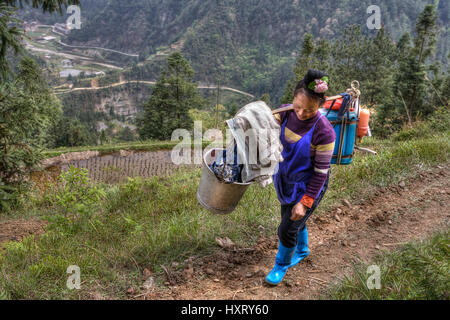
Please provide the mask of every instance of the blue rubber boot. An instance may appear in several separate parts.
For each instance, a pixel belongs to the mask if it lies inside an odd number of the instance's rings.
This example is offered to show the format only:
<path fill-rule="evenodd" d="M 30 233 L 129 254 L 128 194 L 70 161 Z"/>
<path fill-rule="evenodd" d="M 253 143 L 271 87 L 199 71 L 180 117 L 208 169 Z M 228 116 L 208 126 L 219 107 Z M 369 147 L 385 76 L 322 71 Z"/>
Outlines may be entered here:
<path fill-rule="evenodd" d="M 265 279 L 266 282 L 272 285 L 277 285 L 281 282 L 287 271 L 290 266 L 291 262 L 292 256 L 296 248 L 297 247 L 289 248 L 285 247 L 279 240 L 279 246 L 275 261 L 275 265 L 273 269 L 268 274 Z"/>
<path fill-rule="evenodd" d="M 297 241 L 297 245 L 294 254 L 292 258 L 291 265 L 288 267 L 292 267 L 296 265 L 309 255 L 310 252 L 308 246 L 308 234 L 307 227 L 305 224 L 305 227 L 300 231 L 298 233 Z"/>

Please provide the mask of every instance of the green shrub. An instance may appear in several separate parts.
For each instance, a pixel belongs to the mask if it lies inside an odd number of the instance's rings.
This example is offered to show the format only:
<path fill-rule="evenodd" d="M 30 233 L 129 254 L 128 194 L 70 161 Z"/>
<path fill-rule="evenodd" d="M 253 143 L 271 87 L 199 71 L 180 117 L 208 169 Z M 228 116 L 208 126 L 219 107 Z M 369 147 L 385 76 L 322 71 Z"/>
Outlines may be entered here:
<path fill-rule="evenodd" d="M 61 227 L 67 231 L 71 230 L 75 231 L 86 219 L 90 220 L 100 205 L 101 201 L 105 196 L 104 190 L 90 182 L 87 169 L 82 169 L 71 166 L 68 171 L 61 173 L 59 180 L 59 184 L 53 187 L 54 196 L 50 200 L 57 212 L 55 215 L 47 217 L 52 226 Z"/>

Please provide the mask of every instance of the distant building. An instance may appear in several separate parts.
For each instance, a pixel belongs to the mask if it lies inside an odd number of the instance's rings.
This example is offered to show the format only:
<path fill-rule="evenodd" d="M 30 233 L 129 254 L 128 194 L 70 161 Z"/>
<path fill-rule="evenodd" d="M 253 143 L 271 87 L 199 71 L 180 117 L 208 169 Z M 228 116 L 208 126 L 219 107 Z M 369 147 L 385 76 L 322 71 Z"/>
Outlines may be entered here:
<path fill-rule="evenodd" d="M 33 21 L 31 22 L 26 22 L 24 23 L 24 27 L 26 32 L 35 31 L 37 28 L 38 23 L 37 21 Z"/>
<path fill-rule="evenodd" d="M 82 71 L 81 70 L 73 69 L 67 69 L 60 72 L 60 76 L 61 78 L 65 78 L 69 77 L 69 75 L 73 77 L 78 77 Z"/>
<path fill-rule="evenodd" d="M 70 59 L 66 59 L 61 62 L 61 66 L 64 68 L 72 68 L 73 66 L 73 64 L 71 60 Z"/>
<path fill-rule="evenodd" d="M 47 41 L 51 41 L 56 39 L 56 37 L 50 36 L 44 36 L 43 39 Z"/>
<path fill-rule="evenodd" d="M 99 131 L 100 132 L 105 130 L 109 128 L 108 127 L 104 122 L 97 122 L 97 131 Z"/>

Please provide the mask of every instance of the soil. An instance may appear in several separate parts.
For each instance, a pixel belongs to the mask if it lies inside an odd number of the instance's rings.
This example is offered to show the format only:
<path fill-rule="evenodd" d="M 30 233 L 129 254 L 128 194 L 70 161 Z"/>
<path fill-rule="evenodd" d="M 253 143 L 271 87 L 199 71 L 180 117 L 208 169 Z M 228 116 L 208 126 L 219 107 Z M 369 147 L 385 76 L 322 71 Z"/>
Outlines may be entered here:
<path fill-rule="evenodd" d="M 42 165 L 46 170 L 33 172 L 32 179 L 41 191 L 47 189 L 50 183 L 56 183 L 59 175 L 62 171 L 66 172 L 71 167 L 88 169 L 88 176 L 94 182 L 99 182 L 113 184 L 126 182 L 128 177 L 136 177 L 149 178 L 155 176 L 164 177 L 171 174 L 180 168 L 199 168 L 202 166 L 194 164 L 178 165 L 173 163 L 170 150 L 138 152 L 121 150 L 120 152 L 107 155 L 101 155 L 97 152 L 90 151 L 75 153 L 69 153 L 53 158 L 45 160 Z"/>
<path fill-rule="evenodd" d="M 351 272 L 353 262 L 368 262 L 377 255 L 393 250 L 404 243 L 425 238 L 437 231 L 447 229 L 450 225 L 450 212 L 448 203 L 450 199 L 450 183 L 448 167 L 439 167 L 432 170 L 421 172 L 413 179 L 407 179 L 394 186 L 376 191 L 364 204 L 355 205 L 345 201 L 325 214 L 311 217 L 308 223 L 310 255 L 296 267 L 289 269 L 281 285 L 273 287 L 264 283 L 265 276 L 272 268 L 277 250 L 278 240 L 274 232 L 274 237 L 270 238 L 260 237 L 255 247 L 227 250 L 223 249 L 213 256 L 198 258 L 193 257 L 179 264 L 176 263 L 166 270 L 166 282 L 164 287 L 156 287 L 148 290 L 129 288 L 130 299 L 224 299 L 228 300 L 279 299 L 316 299 L 323 295 L 327 289 L 345 275 Z"/>
<path fill-rule="evenodd" d="M 9 241 L 21 241 L 25 237 L 33 234 L 38 235 L 43 233 L 46 222 L 34 219 L 30 220 L 13 220 L 0 222 L 0 250 L 2 247 L 2 243 Z"/>

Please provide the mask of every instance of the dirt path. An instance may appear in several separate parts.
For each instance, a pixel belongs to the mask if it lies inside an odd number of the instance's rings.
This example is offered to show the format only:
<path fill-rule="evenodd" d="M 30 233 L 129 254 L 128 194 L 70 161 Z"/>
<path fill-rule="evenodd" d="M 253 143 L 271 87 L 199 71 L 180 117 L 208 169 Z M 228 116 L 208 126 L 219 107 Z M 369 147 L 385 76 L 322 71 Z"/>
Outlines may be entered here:
<path fill-rule="evenodd" d="M 123 68 L 110 64 L 98 62 L 91 58 L 86 57 L 78 55 L 59 52 L 47 49 L 37 48 L 39 47 L 34 46 L 30 43 L 27 43 L 26 48 L 28 50 L 50 54 L 63 57 L 67 59 L 87 61 L 93 64 L 95 64 L 109 68 L 117 70 L 123 70 Z"/>
<path fill-rule="evenodd" d="M 129 84 L 147 84 L 152 86 L 156 84 L 156 82 L 155 81 L 133 80 L 126 80 L 128 81 L 123 81 L 111 84 L 106 86 L 98 87 L 76 88 L 68 90 L 62 91 L 56 93 L 57 95 L 60 94 L 68 93 L 78 91 L 94 91 L 121 86 Z M 223 86 L 219 88 L 222 90 L 234 92 L 243 95 L 253 98 L 255 98 L 255 96 L 250 94 L 233 88 Z M 217 89 L 217 86 L 198 85 L 198 89 L 204 89 L 213 90 Z"/>
<path fill-rule="evenodd" d="M 137 54 L 130 54 L 116 50 L 99 47 L 83 46 L 75 46 L 66 44 L 59 40 L 56 42 L 63 46 L 71 48 L 90 49 L 111 52 L 127 56 L 132 57 L 139 57 L 139 55 Z"/>
<path fill-rule="evenodd" d="M 35 219 L 28 220 L 24 220 L 12 220 L 0 222 L 0 251 L 2 248 L 1 244 L 4 242 L 13 241 L 21 241 L 25 237 L 34 234 L 39 234 L 43 233 L 46 222 Z"/>
<path fill-rule="evenodd" d="M 405 180 L 405 184 L 378 191 L 362 206 L 355 205 L 335 207 L 332 211 L 320 216 L 313 216 L 308 223 L 311 254 L 307 259 L 288 272 L 282 284 L 277 287 L 267 286 L 263 281 L 266 274 L 272 268 L 277 249 L 277 240 L 275 236 L 270 239 L 261 238 L 255 247 L 240 251 L 221 251 L 216 256 L 204 258 L 200 261 L 188 260 L 185 267 L 177 271 L 169 269 L 170 282 L 165 289 L 155 290 L 147 294 L 135 294 L 129 298 L 150 299 L 242 299 L 246 300 L 259 299 L 315 299 L 334 282 L 351 270 L 351 262 L 360 259 L 366 262 L 381 252 L 394 249 L 403 243 L 418 239 L 424 238 L 439 229 L 449 228 L 450 222 L 450 212 L 448 203 L 450 199 L 450 184 L 448 168 L 440 167 L 421 173 L 413 180 Z"/>
<path fill-rule="evenodd" d="M 131 54 L 112 49 L 105 48 L 92 46 L 75 46 L 63 43 L 61 40 L 57 40 L 57 41 L 60 45 L 65 46 L 70 48 L 91 49 L 106 51 L 116 53 L 127 56 L 135 57 L 139 57 L 139 55 L 137 54 Z M 68 36 L 64 34 L 57 31 L 54 25 L 46 25 L 40 24 L 35 26 L 38 28 L 50 28 L 53 33 L 62 37 L 66 37 Z"/>

